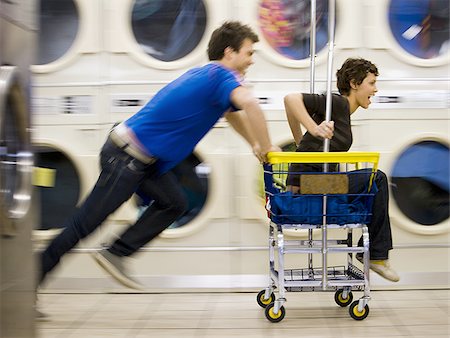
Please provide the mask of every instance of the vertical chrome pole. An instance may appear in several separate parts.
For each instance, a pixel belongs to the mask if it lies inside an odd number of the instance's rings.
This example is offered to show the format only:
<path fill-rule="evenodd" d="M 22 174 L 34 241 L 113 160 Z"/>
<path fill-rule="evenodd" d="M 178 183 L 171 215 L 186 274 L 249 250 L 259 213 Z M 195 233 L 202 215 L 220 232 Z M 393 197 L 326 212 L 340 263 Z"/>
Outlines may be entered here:
<path fill-rule="evenodd" d="M 328 32 L 329 36 L 328 49 L 327 79 L 327 85 L 326 116 L 325 121 L 331 121 L 332 97 L 332 88 L 333 54 L 334 50 L 335 28 L 335 0 L 330 0 L 329 3 L 328 16 L 329 14 L 328 23 Z M 330 140 L 325 138 L 324 143 L 324 152 L 328 152 Z"/>
<path fill-rule="evenodd" d="M 315 91 L 315 68 L 316 46 L 316 0 L 311 0 L 310 23 L 310 93 L 314 93 Z"/>
<path fill-rule="evenodd" d="M 311 0 L 310 23 L 310 92 L 312 95 L 315 91 L 315 68 L 316 46 L 316 0 Z M 308 253 L 308 273 L 311 278 L 313 278 L 313 258 L 312 253 Z M 313 229 L 308 229 L 308 234 L 309 246 L 312 247 L 313 235 Z"/>
<path fill-rule="evenodd" d="M 333 57 L 334 45 L 335 23 L 335 0 L 329 0 L 328 15 L 328 54 L 327 79 L 326 113 L 325 120 L 330 121 L 331 120 L 332 98 L 332 79 Z M 326 218 L 327 208 L 327 197 L 324 195 L 323 202 L 323 215 L 322 238 L 322 289 L 327 290 L 327 222 Z M 329 152 L 330 139 L 325 139 L 323 152 Z M 328 172 L 328 163 L 324 163 L 324 172 Z"/>

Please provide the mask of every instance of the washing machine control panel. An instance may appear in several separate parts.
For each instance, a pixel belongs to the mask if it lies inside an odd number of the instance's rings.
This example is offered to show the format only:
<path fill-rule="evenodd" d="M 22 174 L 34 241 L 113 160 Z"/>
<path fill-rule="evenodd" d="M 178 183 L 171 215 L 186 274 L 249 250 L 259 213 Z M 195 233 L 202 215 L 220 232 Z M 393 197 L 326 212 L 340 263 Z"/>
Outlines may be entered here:
<path fill-rule="evenodd" d="M 425 108 L 432 109 L 445 109 L 450 107 L 450 92 L 435 90 L 433 91 L 413 91 L 379 92 L 371 99 L 372 103 L 370 106 L 371 109 L 421 109 Z"/>

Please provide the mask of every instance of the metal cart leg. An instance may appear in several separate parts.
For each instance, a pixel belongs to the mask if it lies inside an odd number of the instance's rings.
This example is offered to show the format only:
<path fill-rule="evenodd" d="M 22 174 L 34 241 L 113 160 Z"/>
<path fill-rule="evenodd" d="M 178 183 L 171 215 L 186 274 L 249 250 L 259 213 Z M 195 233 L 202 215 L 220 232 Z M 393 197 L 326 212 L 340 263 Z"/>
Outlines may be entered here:
<path fill-rule="evenodd" d="M 308 253 L 308 275 L 310 279 L 314 279 L 313 261 L 313 257 L 312 253 Z M 313 244 L 313 229 L 308 229 L 308 247 L 311 248 L 312 248 Z"/>
<path fill-rule="evenodd" d="M 276 244 L 274 234 L 274 227 L 270 223 L 269 230 L 269 273 L 270 285 L 274 285 L 278 279 L 278 277 L 276 273 L 275 264 L 275 250 L 274 248 Z"/>
<path fill-rule="evenodd" d="M 285 283 L 284 260 L 284 238 L 283 233 L 281 228 L 279 228 L 277 236 L 278 254 L 278 282 L 277 282 L 279 298 L 272 303 L 267 306 L 265 310 L 265 315 L 268 320 L 272 322 L 278 322 L 282 320 L 285 316 L 286 311 L 283 305 L 286 301 L 285 296 Z"/>
<path fill-rule="evenodd" d="M 364 270 L 364 298 L 370 299 L 370 281 L 369 272 L 370 264 L 369 243 L 369 235 L 368 228 L 365 224 L 362 228 L 363 244 L 364 250 L 363 254 Z"/>
<path fill-rule="evenodd" d="M 280 303 L 280 307 L 285 301 L 285 284 L 284 261 L 284 236 L 282 230 L 283 229 L 278 229 L 277 239 L 278 251 L 278 285 L 279 299 L 276 301 Z"/>
<path fill-rule="evenodd" d="M 278 277 L 277 271 L 275 269 L 275 264 L 274 259 L 275 261 L 274 246 L 276 245 L 274 235 L 274 229 L 271 223 L 269 225 L 269 268 L 268 287 L 258 293 L 257 298 L 257 302 L 261 307 L 265 308 L 269 305 L 275 301 L 275 296 L 273 291 L 276 285 L 277 285 Z"/>
<path fill-rule="evenodd" d="M 359 300 L 352 303 L 349 308 L 349 313 L 352 318 L 356 320 L 363 320 L 368 316 L 369 312 L 369 308 L 368 303 L 370 299 L 370 287 L 369 268 L 370 264 L 369 249 L 369 236 L 368 229 L 366 225 L 362 226 L 363 246 L 364 282 L 364 296 L 359 299 Z"/>
<path fill-rule="evenodd" d="M 268 320 L 275 323 L 281 321 L 285 316 L 285 309 L 283 305 L 286 300 L 285 297 L 284 277 L 285 279 L 284 266 L 284 237 L 281 228 L 278 228 L 277 238 L 278 252 L 278 270 L 275 269 L 274 247 L 275 243 L 274 238 L 274 231 L 272 225 L 269 234 L 270 239 L 269 243 L 270 249 L 270 262 L 271 278 L 275 283 L 278 288 L 279 298 L 273 301 L 265 307 L 265 315 Z M 259 297 L 264 297 L 267 299 L 272 299 L 273 294 L 269 288 L 260 292 Z"/>

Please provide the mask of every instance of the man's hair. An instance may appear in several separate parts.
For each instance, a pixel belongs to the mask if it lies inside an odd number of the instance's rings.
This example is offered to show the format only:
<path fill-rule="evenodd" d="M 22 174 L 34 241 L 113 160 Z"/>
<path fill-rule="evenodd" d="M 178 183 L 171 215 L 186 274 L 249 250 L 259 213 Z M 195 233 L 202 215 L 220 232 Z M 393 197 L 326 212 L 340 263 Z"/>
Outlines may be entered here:
<path fill-rule="evenodd" d="M 239 51 L 241 47 L 244 40 L 248 38 L 254 43 L 258 42 L 259 40 L 258 36 L 254 32 L 248 25 L 245 25 L 237 21 L 226 21 L 222 26 L 218 28 L 212 33 L 208 46 L 208 54 L 209 60 L 219 60 L 223 58 L 225 49 L 228 47 L 232 48 L 235 51 Z"/>
<path fill-rule="evenodd" d="M 353 80 L 355 84 L 360 85 L 369 73 L 373 73 L 376 77 L 379 75 L 377 67 L 371 62 L 362 58 L 348 58 L 337 72 L 336 74 L 337 78 L 337 87 L 341 95 L 349 95 L 351 87 L 351 81 Z"/>

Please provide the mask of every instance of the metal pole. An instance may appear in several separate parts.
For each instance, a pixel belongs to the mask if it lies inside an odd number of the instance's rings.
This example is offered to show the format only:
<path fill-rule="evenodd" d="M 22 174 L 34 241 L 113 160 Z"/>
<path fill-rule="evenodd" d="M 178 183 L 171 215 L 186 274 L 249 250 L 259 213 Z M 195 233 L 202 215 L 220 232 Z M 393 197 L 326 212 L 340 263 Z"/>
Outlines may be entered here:
<path fill-rule="evenodd" d="M 310 92 L 311 94 L 315 92 L 315 68 L 316 46 L 316 0 L 311 0 L 310 23 Z"/>
<path fill-rule="evenodd" d="M 315 68 L 316 46 L 316 0 L 311 0 L 310 23 L 310 92 L 312 95 L 315 91 Z M 311 278 L 314 276 L 313 271 L 313 257 L 312 253 L 308 253 L 308 273 Z M 312 246 L 313 236 L 313 229 L 308 229 L 308 235 L 309 245 Z"/>
<path fill-rule="evenodd" d="M 328 45 L 328 53 L 327 76 L 327 85 L 326 108 L 326 114 L 325 121 L 331 121 L 332 97 L 332 86 L 333 54 L 334 50 L 335 28 L 335 0 L 330 0 L 329 5 L 328 16 L 329 14 L 328 23 L 329 40 Z M 324 152 L 328 152 L 330 140 L 325 138 L 324 143 Z"/>
<path fill-rule="evenodd" d="M 327 83 L 326 112 L 325 121 L 331 121 L 332 96 L 331 88 L 332 82 L 332 77 L 333 55 L 334 48 L 335 20 L 335 0 L 329 0 L 328 17 L 328 30 L 329 34 L 328 49 Z M 327 197 L 324 195 L 323 202 L 323 215 L 322 238 L 322 289 L 327 290 L 327 222 L 326 218 L 327 208 Z M 325 139 L 323 152 L 328 152 L 330 141 L 329 139 Z M 324 172 L 328 172 L 328 163 L 324 163 Z"/>

